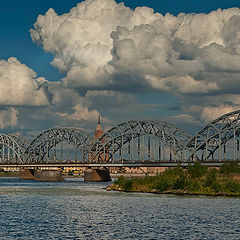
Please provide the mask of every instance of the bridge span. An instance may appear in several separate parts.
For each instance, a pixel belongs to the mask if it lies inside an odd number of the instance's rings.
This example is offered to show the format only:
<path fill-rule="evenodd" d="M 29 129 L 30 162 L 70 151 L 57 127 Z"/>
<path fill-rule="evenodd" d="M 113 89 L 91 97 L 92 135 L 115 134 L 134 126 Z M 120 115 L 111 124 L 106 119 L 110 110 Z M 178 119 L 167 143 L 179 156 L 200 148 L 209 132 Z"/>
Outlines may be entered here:
<path fill-rule="evenodd" d="M 223 115 L 211 122 L 201 130 L 192 136 L 174 125 L 164 121 L 158 120 L 135 120 L 124 122 L 115 126 L 104 133 L 98 125 L 97 133 L 102 133 L 94 137 L 81 129 L 64 127 L 54 128 L 44 131 L 31 141 L 20 136 L 0 133 L 0 167 L 7 166 L 27 167 L 34 166 L 48 166 L 52 165 L 61 167 L 64 166 L 123 166 L 174 166 L 179 163 L 186 164 L 197 162 L 205 164 L 220 164 L 225 161 L 231 160 L 240 161 L 240 110 Z"/>
<path fill-rule="evenodd" d="M 109 163 L 111 162 L 105 163 L 54 163 L 38 163 L 16 164 L 0 164 L 0 168 L 7 168 L 32 169 L 36 168 L 37 169 L 44 169 L 48 168 L 50 169 L 55 168 L 59 168 L 59 169 L 67 167 L 73 167 L 71 168 L 82 167 L 99 168 L 120 167 L 129 167 L 127 168 L 136 167 L 176 167 L 178 166 L 185 167 L 194 165 L 197 162 L 180 162 L 182 163 L 176 162 L 163 161 L 161 162 L 136 162 L 114 163 Z M 220 167 L 224 162 L 216 161 L 210 162 L 206 162 L 206 161 L 201 164 L 210 167 Z M 240 165 L 240 161 L 238 161 L 239 166 Z"/>

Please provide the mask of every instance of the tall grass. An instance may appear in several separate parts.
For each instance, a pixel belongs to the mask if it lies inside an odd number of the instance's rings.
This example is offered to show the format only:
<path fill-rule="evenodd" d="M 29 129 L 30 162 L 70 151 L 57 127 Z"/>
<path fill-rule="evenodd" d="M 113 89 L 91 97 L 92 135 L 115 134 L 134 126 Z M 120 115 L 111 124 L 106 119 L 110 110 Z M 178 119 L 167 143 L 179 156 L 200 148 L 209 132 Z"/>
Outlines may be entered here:
<path fill-rule="evenodd" d="M 128 191 L 144 191 L 149 192 L 153 191 L 162 192 L 183 192 L 188 193 L 211 194 L 222 193 L 234 195 L 240 195 L 240 169 L 238 165 L 234 161 L 229 163 L 224 163 L 219 169 L 215 168 L 208 168 L 204 166 L 199 163 L 196 163 L 192 166 L 188 166 L 185 170 L 179 166 L 172 168 L 168 169 L 160 175 L 153 176 L 137 177 L 133 177 L 132 179 L 128 179 L 121 177 L 115 181 L 114 186 L 117 189 Z"/>

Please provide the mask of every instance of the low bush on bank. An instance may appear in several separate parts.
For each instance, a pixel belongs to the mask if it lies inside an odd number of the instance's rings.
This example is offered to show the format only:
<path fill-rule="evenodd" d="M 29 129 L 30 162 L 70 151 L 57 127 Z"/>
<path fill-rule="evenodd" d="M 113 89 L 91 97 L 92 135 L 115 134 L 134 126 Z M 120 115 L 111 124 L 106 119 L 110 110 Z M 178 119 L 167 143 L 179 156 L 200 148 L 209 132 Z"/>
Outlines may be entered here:
<path fill-rule="evenodd" d="M 10 172 L 0 171 L 0 175 L 1 177 L 5 177 L 6 175 L 6 177 L 11 176 L 15 176 L 13 177 L 17 176 L 16 177 L 18 176 L 18 172 Z"/>
<path fill-rule="evenodd" d="M 153 191 L 162 192 L 181 192 L 186 193 L 209 194 L 215 194 L 219 193 L 227 195 L 229 194 L 234 195 L 240 195 L 240 176 L 239 166 L 234 163 L 229 163 L 223 164 L 219 170 L 215 168 L 208 168 L 204 166 L 199 163 L 197 163 L 192 166 L 188 166 L 186 170 L 184 170 L 179 166 L 172 168 L 168 169 L 160 175 L 153 176 L 137 177 L 133 177 L 132 179 L 128 179 L 121 177 L 117 180 L 116 180 L 114 185 L 115 189 L 126 191 L 142 191 L 149 192 Z M 234 177 L 239 176 L 237 180 L 231 175 L 234 174 Z"/>
<path fill-rule="evenodd" d="M 240 191 L 240 184 L 238 182 L 234 181 L 230 181 L 232 180 L 229 181 L 224 184 L 224 190 L 227 192 L 235 193 L 239 193 Z"/>
<path fill-rule="evenodd" d="M 192 166 L 188 166 L 187 169 L 189 175 L 190 173 L 191 177 L 196 178 L 202 177 L 203 176 L 207 174 L 208 170 L 207 166 L 201 165 L 200 163 L 196 163 Z"/>
<path fill-rule="evenodd" d="M 220 169 L 220 173 L 224 174 L 225 175 L 235 174 L 235 173 L 239 174 L 240 172 L 240 167 L 237 162 L 227 162 L 229 163 L 225 163 L 221 165 Z"/>
<path fill-rule="evenodd" d="M 163 177 L 161 178 L 160 178 L 154 182 L 153 187 L 153 189 L 155 189 L 161 192 L 169 190 L 171 186 L 171 182 L 167 179 Z"/>
<path fill-rule="evenodd" d="M 122 177 L 119 178 L 119 179 L 115 181 L 115 184 L 119 186 L 122 190 L 126 191 L 130 191 L 132 188 L 132 181 L 126 178 Z"/>

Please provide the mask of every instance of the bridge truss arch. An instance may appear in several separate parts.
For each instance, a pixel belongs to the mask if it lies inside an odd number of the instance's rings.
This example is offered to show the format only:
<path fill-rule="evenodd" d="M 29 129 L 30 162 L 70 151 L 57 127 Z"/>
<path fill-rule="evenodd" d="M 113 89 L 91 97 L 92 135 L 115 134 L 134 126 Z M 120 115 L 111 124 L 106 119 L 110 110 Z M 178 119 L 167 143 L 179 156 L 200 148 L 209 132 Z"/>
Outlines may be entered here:
<path fill-rule="evenodd" d="M 167 122 L 156 120 L 132 120 L 120 124 L 112 128 L 103 134 L 93 145 L 90 150 L 91 156 L 90 158 L 92 162 L 117 161 L 122 161 L 126 160 L 126 155 L 128 155 L 128 159 L 134 161 L 153 161 L 166 160 L 166 154 L 169 153 L 169 160 L 176 161 L 182 161 L 184 157 L 182 151 L 185 145 L 191 138 L 191 136 L 179 128 Z M 118 152 L 121 159 L 116 160 L 113 155 Z M 125 156 L 124 153 L 124 145 L 126 147 L 127 144 L 127 149 L 125 149 Z"/>
<path fill-rule="evenodd" d="M 187 160 L 189 161 L 193 160 L 196 161 L 209 161 L 216 160 L 220 161 L 230 159 L 239 160 L 239 156 L 240 128 L 240 110 L 232 112 L 223 115 L 210 123 L 197 133 L 192 138 L 186 145 L 184 151 L 187 151 Z M 227 148 L 231 149 L 227 155 Z"/>
<path fill-rule="evenodd" d="M 9 135 L 0 133 L 0 159 L 1 163 L 17 163 L 19 164 L 24 163 L 24 158 L 25 146 L 22 144 L 21 143 L 20 137 L 19 137 L 15 135 Z"/>
<path fill-rule="evenodd" d="M 82 160 L 88 160 L 83 158 L 86 156 L 82 153 L 88 151 L 89 146 L 91 145 L 93 141 L 91 136 L 82 130 L 77 128 L 71 128 L 63 127 L 61 128 L 53 128 L 45 131 L 37 136 L 30 144 L 26 151 L 27 158 L 28 162 L 37 162 L 60 161 L 78 161 L 78 154 L 82 154 Z M 64 150 L 68 152 L 65 157 L 64 154 L 63 144 L 68 148 Z M 59 144 L 61 145 L 59 150 Z"/>
<path fill-rule="evenodd" d="M 9 134 L 8 136 L 9 136 L 15 140 L 20 146 L 24 151 L 25 153 L 25 150 L 29 147 L 30 143 L 30 141 L 24 137 L 20 135 Z"/>

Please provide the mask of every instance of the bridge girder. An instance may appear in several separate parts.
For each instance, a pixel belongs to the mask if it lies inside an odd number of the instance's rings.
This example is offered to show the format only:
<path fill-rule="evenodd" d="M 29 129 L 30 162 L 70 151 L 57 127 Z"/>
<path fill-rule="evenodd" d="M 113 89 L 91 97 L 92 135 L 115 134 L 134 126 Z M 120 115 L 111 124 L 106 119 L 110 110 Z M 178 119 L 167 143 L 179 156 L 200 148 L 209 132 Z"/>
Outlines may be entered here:
<path fill-rule="evenodd" d="M 196 161 L 197 160 L 208 160 L 212 155 L 212 158 L 214 154 L 219 148 L 221 149 L 229 140 L 233 139 L 234 147 L 235 145 L 235 137 L 240 135 L 240 110 L 236 111 L 225 114 L 211 122 L 191 138 L 189 142 L 186 145 L 184 151 L 188 151 L 188 160 L 192 159 Z M 200 151 L 205 151 L 205 155 L 204 159 L 199 159 L 198 152 Z M 219 151 L 219 160 L 221 160 L 221 151 Z"/>
<path fill-rule="evenodd" d="M 177 127 L 167 122 L 155 120 L 134 120 L 125 122 L 117 125 L 104 133 L 97 141 L 87 133 L 80 129 L 74 128 L 53 128 L 43 132 L 39 135 L 30 143 L 21 136 L 13 135 L 0 134 L 0 157 L 5 154 L 1 161 L 14 161 L 10 158 L 14 155 L 18 162 L 24 163 L 29 162 L 39 162 L 43 161 L 45 155 L 60 142 L 65 142 L 71 145 L 85 156 L 90 153 L 94 153 L 93 159 L 97 159 L 101 162 L 107 160 L 102 158 L 101 154 L 107 149 L 112 156 L 126 144 L 131 142 L 134 139 L 143 136 L 149 136 L 159 140 L 176 154 L 181 161 L 209 160 L 211 156 L 213 157 L 215 152 L 219 150 L 219 160 L 221 160 L 221 149 L 228 141 L 233 140 L 234 146 L 240 148 L 239 142 L 240 132 L 240 110 L 238 110 L 224 115 L 211 122 L 196 134 L 192 137 Z M 201 159 L 200 152 L 205 152 L 205 157 Z M 6 155 L 6 147 L 10 149 Z"/>
<path fill-rule="evenodd" d="M 26 152 L 24 151 L 29 147 L 30 143 L 30 141 L 24 137 L 19 135 L 9 134 L 7 135 L 11 137 L 20 145 L 20 147 L 25 150 L 22 151 Z"/>
<path fill-rule="evenodd" d="M 17 137 L 19 136 L 13 135 L 9 135 L 1 133 L 0 134 L 0 156 L 1 162 L 6 162 L 11 163 L 15 162 L 16 163 L 24 163 L 24 154 L 25 150 L 24 146 L 20 143 L 20 138 Z"/>
<path fill-rule="evenodd" d="M 97 158 L 99 161 L 103 160 L 101 156 L 103 152 L 105 152 L 108 148 L 108 152 L 112 155 L 122 148 L 122 146 L 129 142 L 133 139 L 144 135 L 151 136 L 164 142 L 165 146 L 169 147 L 174 153 L 178 154 L 178 156 L 181 160 L 183 157 L 179 152 L 192 137 L 181 129 L 171 124 L 164 121 L 154 120 L 131 120 L 133 121 L 128 121 L 115 126 L 103 134 L 95 143 L 90 150 L 91 152 L 95 152 L 93 159 Z"/>
<path fill-rule="evenodd" d="M 46 131 L 40 134 L 34 139 L 26 150 L 27 160 L 30 161 L 37 161 L 35 162 L 43 161 L 45 155 L 48 154 L 50 150 L 58 144 L 62 142 L 66 142 L 68 144 L 74 147 L 74 149 L 81 151 L 88 151 L 89 146 L 90 146 L 93 141 L 91 136 L 82 130 L 77 128 L 67 128 L 61 127 L 63 128 L 53 128 Z"/>

